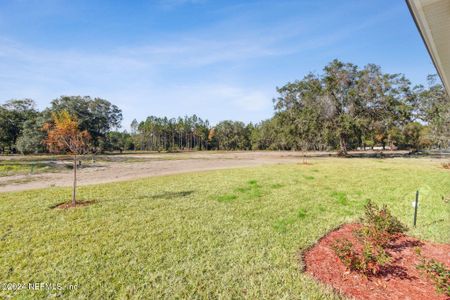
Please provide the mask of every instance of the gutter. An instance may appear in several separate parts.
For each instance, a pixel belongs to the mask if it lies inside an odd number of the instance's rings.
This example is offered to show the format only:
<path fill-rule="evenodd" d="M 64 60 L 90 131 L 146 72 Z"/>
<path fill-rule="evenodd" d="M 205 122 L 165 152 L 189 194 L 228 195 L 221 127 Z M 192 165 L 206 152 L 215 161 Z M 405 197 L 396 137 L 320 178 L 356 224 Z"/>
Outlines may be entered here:
<path fill-rule="evenodd" d="M 411 15 L 418 30 L 422 39 L 422 40 L 426 47 L 428 53 L 432 60 L 434 66 L 440 78 L 445 90 L 446 90 L 447 94 L 450 95 L 450 86 L 447 86 L 443 75 L 435 58 L 428 44 L 419 22 L 418 21 L 414 12 L 414 10 L 412 6 L 412 1 L 414 0 L 405 0 Z"/>

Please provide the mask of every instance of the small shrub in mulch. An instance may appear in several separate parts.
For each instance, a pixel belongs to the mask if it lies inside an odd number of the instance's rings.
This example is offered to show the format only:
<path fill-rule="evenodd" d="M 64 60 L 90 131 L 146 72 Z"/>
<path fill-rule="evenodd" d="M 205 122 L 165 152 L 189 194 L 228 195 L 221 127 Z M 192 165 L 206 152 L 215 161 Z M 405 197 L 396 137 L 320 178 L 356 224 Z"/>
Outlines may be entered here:
<path fill-rule="evenodd" d="M 401 222 L 390 213 L 386 206 L 380 208 L 369 202 L 365 208 L 365 214 L 361 224 L 347 224 L 325 236 L 313 247 L 304 254 L 305 271 L 321 281 L 330 285 L 339 292 L 351 297 L 361 299 L 450 299 L 450 245 L 443 245 L 420 241 L 404 234 L 407 229 Z"/>
<path fill-rule="evenodd" d="M 361 229 L 355 230 L 354 234 L 358 240 L 356 244 L 345 238 L 336 240 L 331 247 L 342 263 L 351 271 L 357 271 L 367 275 L 375 275 L 380 272 L 381 268 L 390 262 L 390 257 L 385 248 L 401 234 L 407 230 L 407 227 L 400 222 L 397 218 L 392 215 L 385 205 L 381 208 L 369 201 L 365 207 L 365 216 L 361 219 L 362 223 Z"/>
<path fill-rule="evenodd" d="M 448 268 L 442 263 L 434 259 L 430 259 L 423 256 L 420 248 L 416 248 L 417 255 L 419 255 L 420 263 L 415 267 L 427 276 L 435 283 L 436 289 L 439 293 L 443 293 L 450 297 L 450 269 Z"/>

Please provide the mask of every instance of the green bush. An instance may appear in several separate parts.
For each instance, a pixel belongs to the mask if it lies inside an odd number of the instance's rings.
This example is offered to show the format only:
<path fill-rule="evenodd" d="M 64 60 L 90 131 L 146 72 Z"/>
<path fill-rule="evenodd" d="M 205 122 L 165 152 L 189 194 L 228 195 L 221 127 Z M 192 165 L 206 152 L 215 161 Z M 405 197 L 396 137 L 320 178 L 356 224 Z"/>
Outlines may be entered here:
<path fill-rule="evenodd" d="M 386 205 L 384 205 L 380 208 L 369 200 L 365 207 L 364 217 L 361 219 L 363 226 L 359 232 L 362 237 L 376 245 L 386 246 L 390 242 L 396 239 L 401 234 L 408 230 L 407 226 L 401 223 L 396 217 L 391 214 Z"/>
<path fill-rule="evenodd" d="M 359 268 L 359 261 L 360 259 L 358 253 L 354 250 L 354 246 L 352 242 L 345 238 L 341 239 L 337 239 L 331 246 L 335 253 L 343 264 L 350 270 L 358 270 Z"/>
<path fill-rule="evenodd" d="M 382 246 L 375 245 L 370 242 L 364 242 L 362 249 L 362 251 L 357 251 L 355 245 L 346 238 L 337 240 L 332 244 L 332 248 L 340 260 L 349 270 L 359 272 L 368 275 L 376 275 L 381 269 L 381 268 L 390 262 L 390 258 Z"/>
<path fill-rule="evenodd" d="M 374 275 L 380 272 L 381 268 L 390 262 L 390 258 L 385 249 L 391 241 L 396 239 L 407 230 L 407 227 L 400 222 L 397 218 L 392 215 L 385 205 L 381 208 L 369 201 L 365 207 L 365 213 L 362 219 L 362 228 L 353 232 L 358 239 L 359 245 L 355 245 L 347 239 L 340 239 L 335 241 L 332 245 L 332 249 L 344 265 L 350 270 L 360 272 L 367 275 Z"/>

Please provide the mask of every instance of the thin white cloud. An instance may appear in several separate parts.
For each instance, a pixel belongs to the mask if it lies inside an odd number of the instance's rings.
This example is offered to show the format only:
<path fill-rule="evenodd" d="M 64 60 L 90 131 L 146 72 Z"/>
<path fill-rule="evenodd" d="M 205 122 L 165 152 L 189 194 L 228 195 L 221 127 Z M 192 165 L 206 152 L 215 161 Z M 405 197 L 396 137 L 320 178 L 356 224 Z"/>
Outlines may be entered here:
<path fill-rule="evenodd" d="M 205 112 L 203 117 L 216 116 L 244 119 L 248 121 L 254 119 L 246 115 L 255 113 L 268 117 L 267 112 L 271 112 L 271 93 L 258 87 L 244 86 L 224 82 L 220 84 L 206 78 L 201 82 L 190 82 L 180 85 L 167 82 L 162 86 L 158 85 L 158 75 L 168 66 L 185 68 L 230 60 L 242 59 L 242 53 L 211 55 L 201 60 L 202 54 L 194 54 L 198 50 L 203 49 L 205 57 L 208 53 L 205 43 L 201 44 L 193 43 L 188 46 L 167 48 L 151 46 L 141 49 L 123 49 L 112 54 L 84 53 L 30 49 L 15 43 L 1 43 L 0 48 L 0 96 L 2 101 L 14 97 L 28 97 L 35 98 L 42 109 L 49 101 L 61 95 L 89 95 L 103 97 L 120 106 L 125 112 L 125 128 L 134 117 L 141 118 L 151 114 L 172 116 Z M 247 50 L 241 50 L 245 55 L 249 55 Z M 219 121 L 213 118 L 213 122 Z"/>
<path fill-rule="evenodd" d="M 305 27 L 302 20 L 255 28 L 241 26 L 239 22 L 233 25 L 238 31 L 229 30 L 226 20 L 215 27 L 191 32 L 180 33 L 162 40 L 140 45 L 130 45 L 122 46 L 103 52 L 85 50 L 41 49 L 22 44 L 10 39 L 0 38 L 0 102 L 15 97 L 29 97 L 37 99 L 41 107 L 47 105 L 50 100 L 63 94 L 89 95 L 107 98 L 124 109 L 125 125 L 134 117 L 141 118 L 152 113 L 171 116 L 203 112 L 203 117 L 217 116 L 221 118 L 252 120 L 268 117 L 272 112 L 271 102 L 274 86 L 262 86 L 257 84 L 241 83 L 236 79 L 222 78 L 219 83 L 204 70 L 210 67 L 216 70 L 229 69 L 253 60 L 293 54 L 308 50 L 326 48 L 347 38 L 353 34 L 377 23 L 391 15 L 380 15 L 368 20 L 358 26 L 334 29 L 311 38 L 311 29 Z M 181 85 L 167 75 L 183 72 L 195 74 L 199 69 L 201 73 L 202 80 L 186 77 L 182 78 L 185 82 Z M 180 5 L 195 1 L 170 0 L 165 2 L 175 5 Z M 237 78 L 243 74 L 236 73 L 228 76 Z"/>

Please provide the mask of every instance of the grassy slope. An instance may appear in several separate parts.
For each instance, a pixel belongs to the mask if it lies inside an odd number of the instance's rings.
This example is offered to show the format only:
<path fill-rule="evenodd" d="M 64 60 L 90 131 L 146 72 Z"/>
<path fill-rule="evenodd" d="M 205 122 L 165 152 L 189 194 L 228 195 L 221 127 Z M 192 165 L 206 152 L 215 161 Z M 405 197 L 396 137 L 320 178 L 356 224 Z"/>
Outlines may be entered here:
<path fill-rule="evenodd" d="M 152 178 L 135 181 L 84 187 L 79 189 L 80 199 L 97 199 L 96 205 L 64 211 L 48 208 L 69 198 L 69 190 L 57 188 L 37 191 L 0 194 L 0 283 L 13 282 L 41 282 L 78 285 L 78 289 L 59 291 L 0 291 L 0 296 L 14 295 L 23 298 L 47 297 L 49 293 L 85 299 L 175 297 L 203 298 L 209 296 L 225 298 L 337 298 L 334 294 L 299 271 L 299 251 L 308 247 L 328 231 L 342 223 L 356 220 L 361 214 L 365 200 L 369 198 L 379 203 L 387 203 L 405 223 L 410 224 L 412 217 L 411 203 L 416 189 L 422 190 L 417 229 L 411 230 L 411 234 L 437 242 L 449 242 L 449 205 L 440 198 L 450 196 L 450 172 L 439 167 L 439 163 L 416 159 L 371 160 L 367 159 L 324 159 L 311 161 L 312 165 L 285 165 L 196 173 Z"/>

